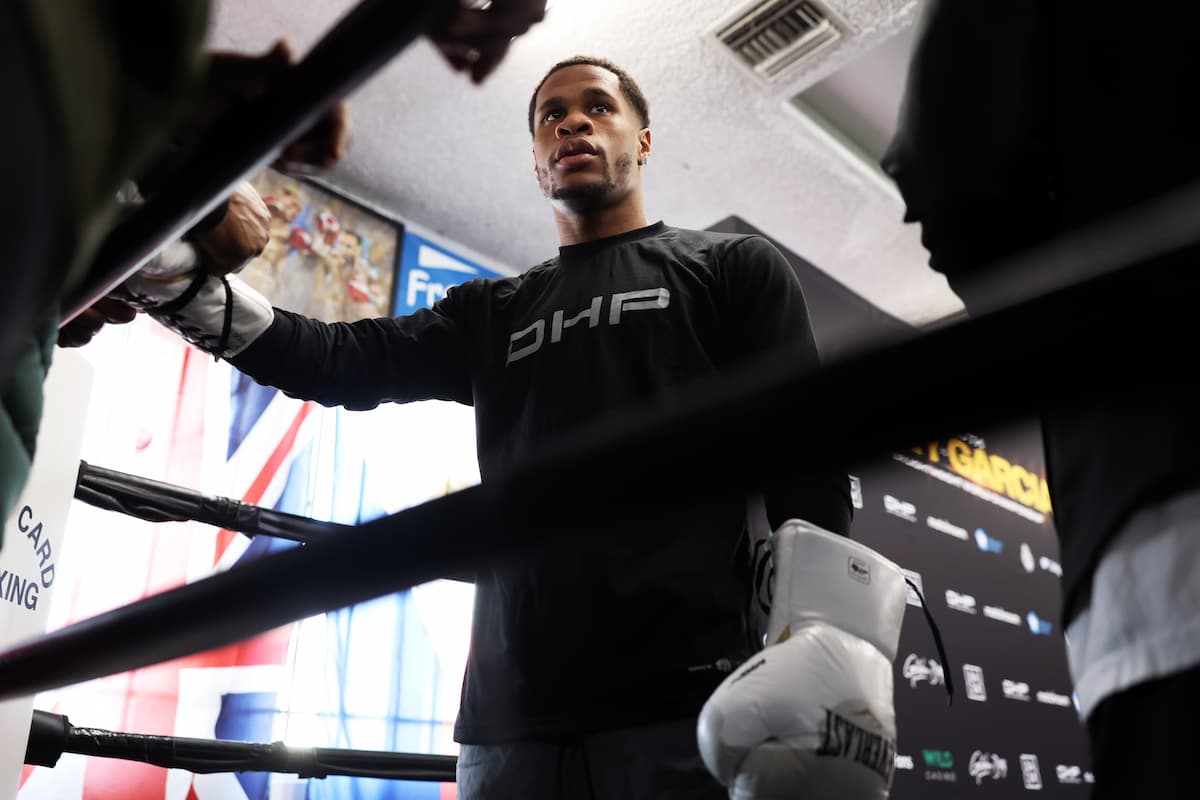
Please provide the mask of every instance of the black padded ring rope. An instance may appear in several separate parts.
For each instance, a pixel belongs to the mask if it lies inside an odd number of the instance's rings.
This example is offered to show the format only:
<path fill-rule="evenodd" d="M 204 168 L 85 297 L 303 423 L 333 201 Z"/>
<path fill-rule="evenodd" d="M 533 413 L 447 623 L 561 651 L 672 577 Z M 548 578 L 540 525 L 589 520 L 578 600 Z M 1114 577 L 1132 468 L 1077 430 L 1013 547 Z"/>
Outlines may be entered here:
<path fill-rule="evenodd" d="M 208 495 L 170 484 L 81 462 L 75 492 L 76 498 L 102 509 L 119 512 L 151 522 L 180 521 L 192 520 L 252 536 L 260 534 L 304 543 L 332 533 L 350 530 L 353 526 L 317 520 L 244 503 L 230 498 Z"/>
<path fill-rule="evenodd" d="M 67 627 L 0 654 L 0 700 L 120 672 L 234 642 L 285 623 L 401 590 L 446 574 L 467 574 L 504 560 L 528 557 L 536 547 L 569 547 L 574 537 L 605 531 L 618 537 L 622 517 L 668 513 L 672 506 L 700 497 L 747 491 L 769 477 L 798 473 L 810 466 L 854 460 L 978 426 L 991 426 L 1111 389 L 1121 378 L 1153 379 L 1148 369 L 1190 355 L 1191 315 L 1128 303 L 1142 282 L 1170 280 L 1173 264 L 1161 262 L 1136 269 L 1123 269 L 1052 294 L 845 360 L 810 375 L 796 371 L 785 352 L 673 393 L 669 402 L 618 411 L 568 437 L 513 474 L 287 552 L 276 554 Z M 960 387 L 976 385 L 981 362 L 994 374 L 1021 374 L 1023 381 L 1006 380 L 964 397 Z M 1061 241 L 1028 257 L 1051 268 L 1072 251 Z M 1109 236 L 1130 232 L 1110 223 Z M 1034 352 L 1015 346 L 1019 341 L 1035 343 Z M 1098 312 L 1079 319 L 1081 306 Z"/>
<path fill-rule="evenodd" d="M 24 763 L 54 768 L 63 753 L 137 761 L 167 768 L 177 768 L 200 774 L 231 772 L 267 772 L 296 774 L 303 778 L 322 778 L 333 775 L 401 780 L 454 782 L 456 756 L 414 754 L 327 748 L 288 747 L 281 742 L 266 744 L 125 733 L 72 726 L 66 716 L 34 710 Z"/>

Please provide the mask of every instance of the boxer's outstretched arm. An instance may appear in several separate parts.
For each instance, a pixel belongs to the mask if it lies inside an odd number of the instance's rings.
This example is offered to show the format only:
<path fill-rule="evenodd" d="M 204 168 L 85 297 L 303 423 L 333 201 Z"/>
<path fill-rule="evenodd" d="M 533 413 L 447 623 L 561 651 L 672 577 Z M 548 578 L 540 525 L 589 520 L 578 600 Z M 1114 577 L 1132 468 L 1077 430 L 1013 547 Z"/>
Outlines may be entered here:
<path fill-rule="evenodd" d="M 469 338 L 458 320 L 471 318 L 462 310 L 477 292 L 473 282 L 453 289 L 436 306 L 405 317 L 326 323 L 273 307 L 263 296 L 235 276 L 223 278 L 199 269 L 165 281 L 136 276 L 124 285 L 133 304 L 207 353 L 225 359 L 261 384 L 275 387 L 294 397 L 358 410 L 372 408 L 381 403 L 433 399 L 471 403 Z"/>
<path fill-rule="evenodd" d="M 276 308 L 273 323 L 240 354 L 232 358 L 230 363 L 262 384 L 278 387 L 291 396 L 357 410 L 373 408 L 380 403 L 440 399 L 472 404 L 469 354 L 464 334 L 457 321 L 455 291 L 432 309 L 422 309 L 405 317 L 368 319 L 354 322 L 326 323 Z"/>

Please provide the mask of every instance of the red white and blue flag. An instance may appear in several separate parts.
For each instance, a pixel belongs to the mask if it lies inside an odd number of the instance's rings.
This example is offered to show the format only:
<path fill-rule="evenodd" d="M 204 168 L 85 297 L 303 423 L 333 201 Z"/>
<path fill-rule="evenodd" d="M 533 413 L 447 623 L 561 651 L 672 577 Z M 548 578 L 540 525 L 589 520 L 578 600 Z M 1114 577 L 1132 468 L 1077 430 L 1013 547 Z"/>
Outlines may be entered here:
<path fill-rule="evenodd" d="M 144 320 L 103 333 L 85 350 L 97 369 L 82 458 L 91 463 L 314 518 L 352 523 L 374 518 L 476 481 L 470 411 L 445 404 L 420 404 L 359 415 L 303 403 L 257 385 Z M 470 586 L 442 582 L 287 626 L 236 645 L 42 694 L 34 707 L 67 715 L 76 726 L 151 734 L 404 752 L 457 752 L 450 736 L 465 657 L 471 598 Z M 76 503 L 72 509 L 50 613 L 51 630 L 203 577 L 290 544 L 187 523 L 152 524 Z M 453 785 L 340 778 L 317 780 L 261 773 L 199 775 L 125 761 L 64 755 L 55 768 L 24 768 L 18 800 L 443 800 L 454 797 Z"/>

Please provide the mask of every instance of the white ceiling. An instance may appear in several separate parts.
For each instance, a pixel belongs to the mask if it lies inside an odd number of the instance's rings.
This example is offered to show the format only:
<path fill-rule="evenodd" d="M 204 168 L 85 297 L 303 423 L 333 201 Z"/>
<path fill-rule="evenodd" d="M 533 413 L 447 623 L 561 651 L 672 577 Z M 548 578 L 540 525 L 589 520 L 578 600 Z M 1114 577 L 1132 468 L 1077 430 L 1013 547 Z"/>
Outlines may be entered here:
<path fill-rule="evenodd" d="M 941 276 L 929 269 L 914 226 L 902 224 L 903 204 L 886 180 L 827 130 L 788 104 L 789 98 L 832 75 L 817 88 L 825 105 L 840 96 L 876 134 L 895 114 L 906 47 L 904 34 L 913 22 L 917 0 L 827 0 L 826 5 L 849 26 L 851 33 L 797 74 L 769 87 L 741 68 L 707 34 L 744 4 L 727 0 L 555 0 L 545 22 L 515 42 L 508 58 L 481 88 L 449 70 L 424 41 L 408 49 L 349 99 L 356 130 L 351 156 L 325 179 L 346 193 L 461 244 L 486 259 L 519 271 L 556 253 L 557 238 L 551 215 L 534 179 L 526 117 L 530 92 L 553 62 L 580 53 L 612 58 L 635 76 L 650 100 L 655 154 L 645 173 L 649 216 L 681 227 L 704 228 L 734 213 L 764 231 L 879 307 L 917 325 L 955 313 L 962 307 Z M 211 40 L 216 47 L 257 52 L 282 35 L 304 52 L 355 0 L 217 0 Z"/>

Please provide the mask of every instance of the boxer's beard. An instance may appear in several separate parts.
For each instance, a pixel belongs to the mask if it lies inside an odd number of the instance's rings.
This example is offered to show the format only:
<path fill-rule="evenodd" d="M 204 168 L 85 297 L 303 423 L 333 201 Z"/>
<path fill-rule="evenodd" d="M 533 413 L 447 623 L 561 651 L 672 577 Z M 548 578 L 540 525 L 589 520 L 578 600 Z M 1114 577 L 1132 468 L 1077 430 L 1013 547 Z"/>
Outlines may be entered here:
<path fill-rule="evenodd" d="M 606 161 L 605 169 L 600 179 L 589 183 L 570 186 L 557 185 L 549 169 L 538 168 L 539 183 L 544 194 L 549 199 L 562 202 L 574 211 L 579 212 L 598 209 L 612 204 L 618 199 L 617 186 L 623 184 L 633 168 L 634 160 L 631 154 L 621 154 L 613 165 Z"/>

